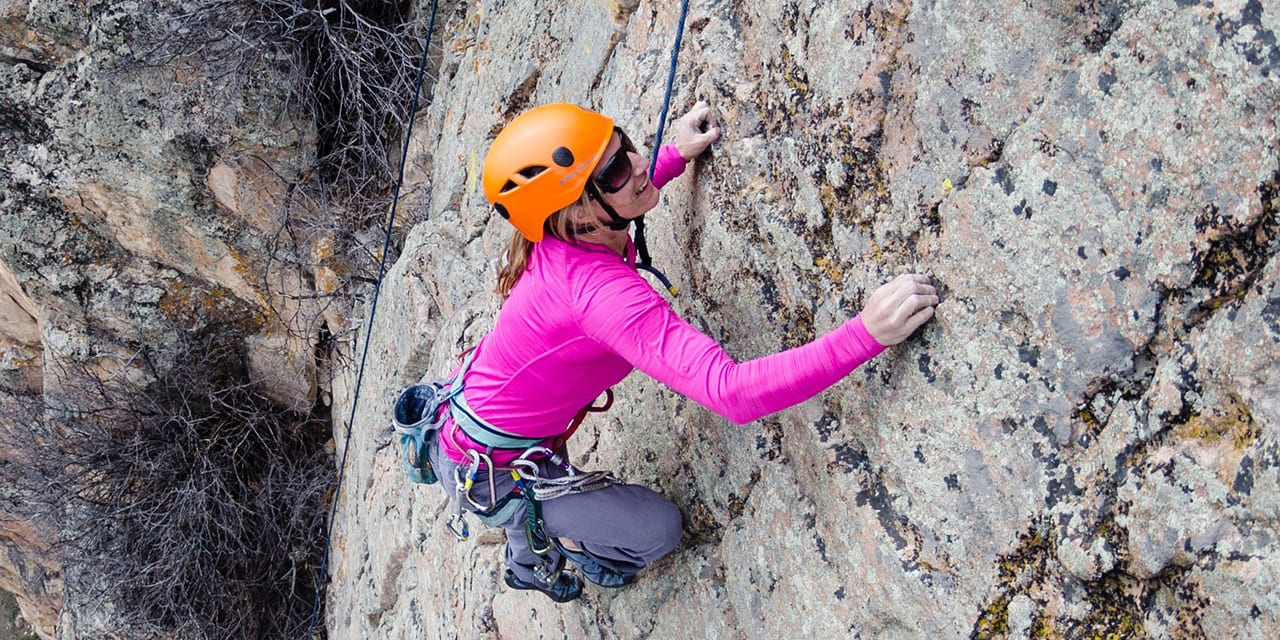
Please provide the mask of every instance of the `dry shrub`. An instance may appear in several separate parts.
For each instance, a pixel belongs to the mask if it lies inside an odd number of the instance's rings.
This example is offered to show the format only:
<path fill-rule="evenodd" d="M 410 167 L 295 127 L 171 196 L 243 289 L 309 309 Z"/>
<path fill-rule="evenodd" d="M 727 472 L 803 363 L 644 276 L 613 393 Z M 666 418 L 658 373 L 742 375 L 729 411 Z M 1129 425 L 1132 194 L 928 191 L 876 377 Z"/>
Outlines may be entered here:
<path fill-rule="evenodd" d="M 313 120 L 319 134 L 318 150 L 320 177 L 344 195 L 356 195 L 372 189 L 382 191 L 389 189 L 397 141 L 405 125 L 426 26 L 420 19 L 411 0 L 209 0 L 187 4 L 187 10 L 162 9 L 169 17 L 154 23 L 142 61 L 158 65 L 198 64 L 216 72 L 253 74 L 264 64 L 282 67 L 289 83 L 281 89 Z"/>
<path fill-rule="evenodd" d="M 155 4 L 158 18 L 144 28 L 136 62 L 167 69 L 184 66 L 199 69 L 198 74 L 223 79 L 218 85 L 242 86 L 250 79 L 266 75 L 283 78 L 278 88 L 283 110 L 306 114 L 316 129 L 315 165 L 293 177 L 290 198 L 305 199 L 313 210 L 336 212 L 323 220 L 294 221 L 283 211 L 284 222 L 305 226 L 307 237 L 333 237 L 335 253 L 346 261 L 343 279 L 358 287 L 373 274 L 381 249 L 380 240 L 395 181 L 427 24 L 419 3 L 411 0 L 196 0 L 179 5 Z M 429 69 L 423 91 L 429 91 L 432 74 Z"/>
<path fill-rule="evenodd" d="M 3 433 L 7 475 L 19 485 L 24 509 L 50 530 L 60 531 L 60 547 L 69 587 L 78 600 L 99 602 L 113 612 L 115 631 L 124 637 L 235 638 L 301 637 L 311 612 L 323 542 L 327 493 L 334 479 L 333 461 L 325 446 L 330 434 L 327 411 L 319 407 L 310 414 L 290 412 L 273 405 L 251 383 L 237 342 L 208 335 L 193 339 L 171 371 L 148 370 L 154 380 L 141 385 L 122 375 L 105 382 L 83 370 L 68 373 L 62 397 L 74 398 L 74 406 L 50 406 L 37 398 L 3 397 L 10 415 L 26 415 L 17 428 Z M 147 368 L 148 353 L 138 359 Z"/>

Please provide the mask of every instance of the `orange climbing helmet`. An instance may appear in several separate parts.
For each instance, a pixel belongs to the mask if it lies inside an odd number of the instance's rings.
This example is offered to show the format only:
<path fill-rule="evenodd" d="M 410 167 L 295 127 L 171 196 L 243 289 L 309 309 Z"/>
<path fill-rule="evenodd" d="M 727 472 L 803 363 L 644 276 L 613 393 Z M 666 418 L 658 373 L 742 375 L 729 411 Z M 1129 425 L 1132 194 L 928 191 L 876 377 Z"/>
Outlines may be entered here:
<path fill-rule="evenodd" d="M 518 116 L 497 135 L 484 160 L 482 182 L 486 197 L 495 210 L 532 243 L 543 238 L 545 221 L 554 213 L 579 199 L 611 138 L 614 128 L 611 118 L 570 104 L 558 103 L 535 107 Z"/>

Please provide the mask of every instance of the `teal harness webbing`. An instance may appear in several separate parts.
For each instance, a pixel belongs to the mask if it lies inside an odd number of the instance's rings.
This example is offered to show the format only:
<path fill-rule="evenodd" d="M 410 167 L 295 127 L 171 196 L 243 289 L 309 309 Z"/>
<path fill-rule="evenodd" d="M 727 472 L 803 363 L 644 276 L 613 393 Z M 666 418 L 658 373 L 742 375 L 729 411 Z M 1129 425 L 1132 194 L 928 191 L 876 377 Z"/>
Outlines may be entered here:
<path fill-rule="evenodd" d="M 496 449 L 525 450 L 543 443 L 546 438 L 531 438 L 519 436 L 503 430 L 482 419 L 471 409 L 465 397 L 463 379 L 476 353 L 473 349 L 465 358 L 446 395 L 455 423 L 472 440 L 492 450 Z"/>

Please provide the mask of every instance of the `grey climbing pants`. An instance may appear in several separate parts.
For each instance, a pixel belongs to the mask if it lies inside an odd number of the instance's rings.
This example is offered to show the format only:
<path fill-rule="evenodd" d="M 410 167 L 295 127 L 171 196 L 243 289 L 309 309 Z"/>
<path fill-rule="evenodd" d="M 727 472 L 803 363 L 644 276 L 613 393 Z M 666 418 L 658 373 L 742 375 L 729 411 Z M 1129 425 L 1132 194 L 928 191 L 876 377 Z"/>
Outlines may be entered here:
<path fill-rule="evenodd" d="M 619 483 L 599 490 L 562 496 L 541 503 L 545 534 L 550 537 L 570 540 L 603 566 L 625 576 L 634 575 L 651 562 L 671 552 L 678 545 L 682 531 L 681 517 L 676 507 L 662 495 L 646 487 Z M 501 525 L 507 532 L 505 563 L 523 582 L 535 582 L 534 569 L 539 560 L 529 547 L 525 529 L 525 509 L 523 504 Z M 459 465 L 448 458 L 438 444 L 431 449 L 432 464 L 451 500 L 458 500 L 456 479 Z M 514 481 L 507 472 L 495 472 L 493 493 L 499 500 L 513 493 Z M 483 505 L 488 504 L 490 495 L 487 470 L 481 470 L 470 496 Z M 544 460 L 540 465 L 540 475 L 547 478 L 563 477 L 567 472 Z M 563 561 L 560 553 L 554 547 L 549 558 L 557 568 Z M 480 510 L 463 497 L 464 507 L 473 512 Z"/>

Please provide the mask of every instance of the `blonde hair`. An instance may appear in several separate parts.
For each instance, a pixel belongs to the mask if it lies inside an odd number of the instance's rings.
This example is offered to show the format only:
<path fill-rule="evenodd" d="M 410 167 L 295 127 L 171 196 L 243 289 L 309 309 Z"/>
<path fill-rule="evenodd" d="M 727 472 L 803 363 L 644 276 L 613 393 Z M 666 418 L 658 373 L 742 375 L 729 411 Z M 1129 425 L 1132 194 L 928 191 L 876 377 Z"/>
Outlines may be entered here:
<path fill-rule="evenodd" d="M 576 236 L 590 234 L 600 229 L 600 223 L 591 212 L 591 200 L 585 191 L 577 201 L 551 214 L 544 223 L 544 234 L 552 236 L 567 242 L 576 242 Z M 505 298 L 509 296 L 512 289 L 527 267 L 534 243 L 525 238 L 518 230 L 513 229 L 498 276 L 497 285 L 494 292 Z"/>

